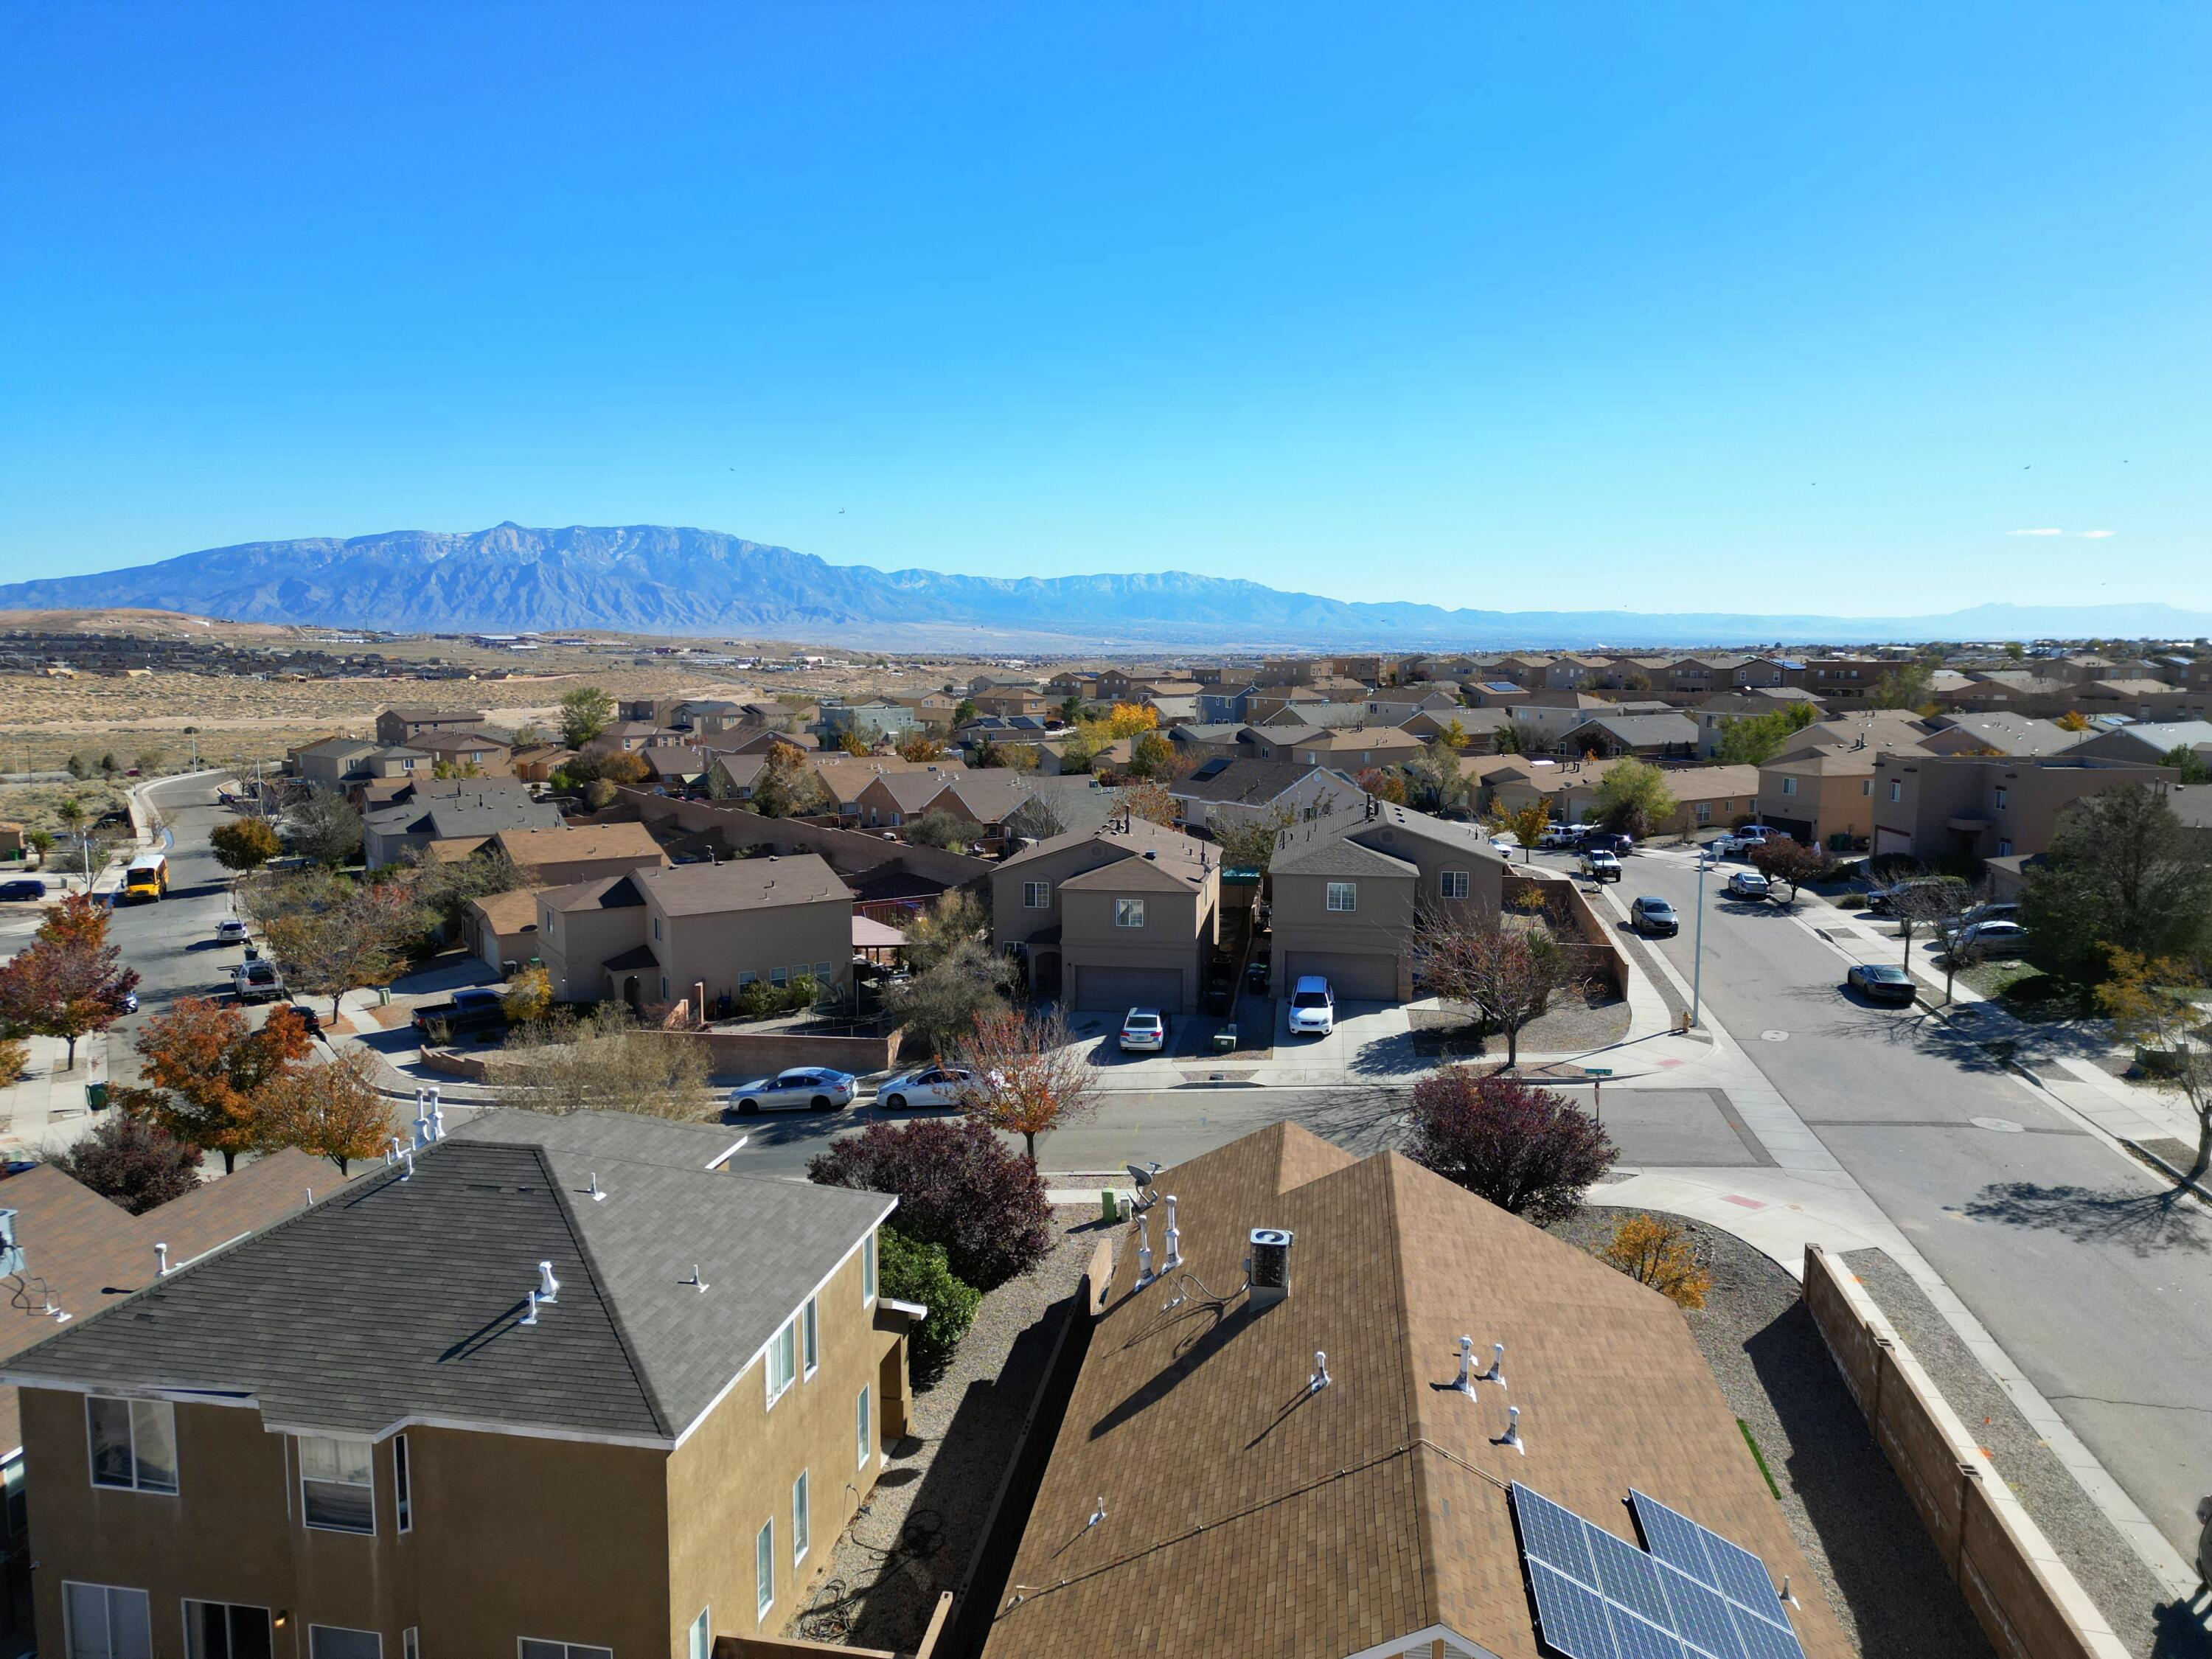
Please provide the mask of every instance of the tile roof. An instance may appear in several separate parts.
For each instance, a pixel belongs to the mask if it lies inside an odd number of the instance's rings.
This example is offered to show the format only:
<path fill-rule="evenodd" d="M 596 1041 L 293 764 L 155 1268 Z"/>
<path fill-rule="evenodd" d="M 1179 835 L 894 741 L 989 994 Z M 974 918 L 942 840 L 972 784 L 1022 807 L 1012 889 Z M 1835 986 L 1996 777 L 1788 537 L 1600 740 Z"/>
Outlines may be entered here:
<path fill-rule="evenodd" d="M 1634 1539 L 1624 1501 L 1633 1486 L 1757 1553 L 1775 1577 L 1815 1583 L 1679 1311 L 1656 1292 L 1390 1152 L 1359 1160 L 1291 1125 L 1277 1124 L 1173 1169 L 1160 1184 L 1177 1194 L 1188 1300 L 1170 1312 L 1168 1285 L 1133 1290 L 1134 1239 L 1127 1238 L 989 1634 L 984 1659 L 1087 1659 L 1103 1643 L 1163 1659 L 1330 1659 L 1387 1650 L 1437 1626 L 1498 1659 L 1534 1659 L 1540 1651 L 1506 1492 L 1519 1480 L 1629 1540 Z M 1288 1297 L 1257 1310 L 1236 1287 L 1253 1227 L 1292 1231 Z M 1461 1334 L 1505 1344 L 1510 1393 L 1483 1384 L 1472 1401 L 1448 1389 Z M 1791 1617 L 1811 1659 L 1846 1659 L 1851 1649 L 1816 1589 L 1800 1595 Z M 1520 1407 L 1523 1455 L 1498 1446 L 1508 1401 Z M 1327 1351 L 1329 1386 L 1309 1391 L 1316 1351 Z M 1103 1493 L 1105 1517 L 1086 1526 Z"/>
<path fill-rule="evenodd" d="M 134 1294 L 109 1316 L 66 1328 L 11 1363 L 15 1381 L 210 1389 L 252 1395 L 270 1426 L 378 1435 L 410 1419 L 441 1419 L 666 1443 L 691 1424 L 895 1203 L 883 1195 L 746 1177 L 675 1162 L 627 1121 L 602 1133 L 597 1113 L 562 1119 L 506 1113 L 485 1129 L 422 1149 L 409 1177 L 398 1167 L 369 1175 L 342 1194 Z M 540 1261 L 550 1261 L 561 1288 L 533 1328 L 517 1324 Z M 586 1196 L 594 1173 L 605 1199 Z M 696 1262 L 705 1291 L 689 1283 Z"/>

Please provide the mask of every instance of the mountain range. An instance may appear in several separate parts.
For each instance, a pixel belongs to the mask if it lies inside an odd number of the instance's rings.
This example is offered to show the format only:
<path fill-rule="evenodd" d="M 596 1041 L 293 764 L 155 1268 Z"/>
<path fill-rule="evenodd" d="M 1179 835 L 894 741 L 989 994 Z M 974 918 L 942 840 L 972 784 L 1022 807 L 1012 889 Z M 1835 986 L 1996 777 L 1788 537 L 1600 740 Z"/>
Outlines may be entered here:
<path fill-rule="evenodd" d="M 2064 607 L 1988 605 L 1939 615 L 1843 617 L 1801 613 L 1518 611 L 1346 601 L 1185 572 L 1003 579 L 830 564 L 818 557 L 708 530 L 650 526 L 532 529 L 509 522 L 476 532 L 397 532 L 362 537 L 258 542 L 192 552 L 142 567 L 0 586 L 0 609 L 52 610 L 125 605 L 192 612 L 240 621 L 372 628 L 405 632 L 579 629 L 917 648 L 1095 651 L 1174 645 L 1266 648 L 1641 647 L 2045 637 L 2196 637 L 2212 633 L 2212 614 L 2151 604 Z"/>

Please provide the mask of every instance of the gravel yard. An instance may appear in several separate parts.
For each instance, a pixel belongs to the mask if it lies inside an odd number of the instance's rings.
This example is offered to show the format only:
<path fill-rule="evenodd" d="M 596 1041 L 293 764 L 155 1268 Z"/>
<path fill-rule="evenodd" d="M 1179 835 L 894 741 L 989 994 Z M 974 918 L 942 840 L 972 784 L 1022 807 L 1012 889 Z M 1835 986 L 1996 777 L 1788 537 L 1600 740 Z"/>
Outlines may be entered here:
<path fill-rule="evenodd" d="M 915 1398 L 908 1437 L 885 1450 L 885 1466 L 870 1500 L 837 1543 L 826 1575 L 785 1633 L 807 1639 L 908 1651 L 918 1643 L 940 1591 L 957 1589 L 974 1553 L 986 1515 L 1012 1455 L 1015 1434 L 1042 1379 L 1059 1321 L 1073 1311 L 1073 1299 L 1098 1236 L 1095 1206 L 1055 1206 L 1053 1215 L 1059 1242 L 1036 1270 L 988 1293 L 945 1376 Z"/>
<path fill-rule="evenodd" d="M 1522 1054 L 1581 1054 L 1616 1043 L 1625 1039 L 1632 1024 L 1627 1001 L 1607 993 L 1564 993 L 1557 996 L 1547 1012 L 1522 1030 L 1518 1044 Z M 1506 1046 L 1503 1035 L 1481 1036 L 1474 1009 L 1449 1004 L 1408 1011 L 1416 1054 L 1441 1058 L 1469 1058 L 1490 1054 L 1503 1058 Z"/>
<path fill-rule="evenodd" d="M 1746 1426 L 1778 1488 L 1794 1535 L 1815 1571 L 1838 1619 L 1867 1659 L 1989 1659 L 1992 1650 L 1951 1580 L 1901 1486 L 1864 1423 L 1789 1273 L 1731 1234 L 1674 1217 L 1690 1230 L 1700 1262 L 1713 1276 L 1705 1306 L 1684 1316 L 1731 1409 Z M 1632 1210 L 1593 1206 L 1552 1231 L 1595 1254 Z"/>

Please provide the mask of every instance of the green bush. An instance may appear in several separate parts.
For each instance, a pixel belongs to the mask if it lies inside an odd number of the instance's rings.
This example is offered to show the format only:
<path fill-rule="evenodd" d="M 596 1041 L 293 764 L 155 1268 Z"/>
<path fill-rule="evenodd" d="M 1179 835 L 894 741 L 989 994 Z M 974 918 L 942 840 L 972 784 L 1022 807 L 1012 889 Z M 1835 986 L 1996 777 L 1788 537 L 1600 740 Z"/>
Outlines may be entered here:
<path fill-rule="evenodd" d="M 1846 910 L 1857 910 L 1864 908 L 1867 902 L 1866 895 L 1855 890 L 1838 895 L 1834 901 L 1837 908 Z"/>
<path fill-rule="evenodd" d="M 879 1283 L 885 1296 L 927 1306 L 928 1316 L 909 1338 L 909 1370 L 916 1386 L 926 1386 L 942 1376 L 958 1345 L 971 1327 L 982 1293 L 953 1275 L 943 1245 L 917 1243 L 887 1225 L 878 1234 Z"/>

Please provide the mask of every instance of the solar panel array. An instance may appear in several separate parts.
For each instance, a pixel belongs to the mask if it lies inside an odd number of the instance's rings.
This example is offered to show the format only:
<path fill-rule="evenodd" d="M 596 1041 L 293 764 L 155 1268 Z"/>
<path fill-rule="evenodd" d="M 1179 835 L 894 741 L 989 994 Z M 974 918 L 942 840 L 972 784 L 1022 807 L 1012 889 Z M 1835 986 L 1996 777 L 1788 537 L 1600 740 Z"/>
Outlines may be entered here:
<path fill-rule="evenodd" d="M 1759 1558 L 1640 1492 L 1630 1493 L 1638 1523 L 1650 1546 L 1648 1553 L 1516 1482 L 1511 1495 L 1543 1640 L 1567 1659 L 1804 1659 L 1783 1603 Z"/>

